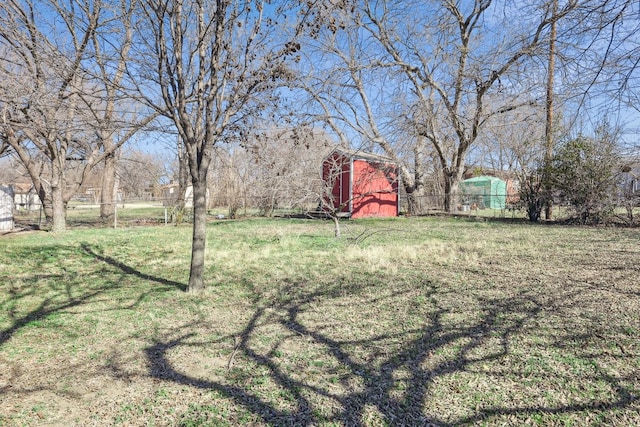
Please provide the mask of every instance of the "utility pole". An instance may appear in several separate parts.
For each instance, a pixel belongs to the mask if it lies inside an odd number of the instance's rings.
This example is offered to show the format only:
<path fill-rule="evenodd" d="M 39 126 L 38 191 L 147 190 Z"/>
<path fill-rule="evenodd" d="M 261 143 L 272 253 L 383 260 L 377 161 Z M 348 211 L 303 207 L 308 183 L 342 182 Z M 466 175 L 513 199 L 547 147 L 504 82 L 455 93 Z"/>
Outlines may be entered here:
<path fill-rule="evenodd" d="M 553 200 L 551 194 L 551 166 L 553 154 L 553 147 L 554 143 L 553 136 L 553 125 L 554 113 L 553 109 L 554 91 L 555 46 L 557 36 L 556 23 L 556 18 L 558 6 L 558 0 L 553 0 L 552 6 L 552 10 L 549 46 L 548 69 L 548 73 L 546 93 L 546 120 L 545 133 L 546 145 L 544 175 L 544 190 L 546 195 L 545 210 L 545 217 L 547 221 L 551 220 Z"/>

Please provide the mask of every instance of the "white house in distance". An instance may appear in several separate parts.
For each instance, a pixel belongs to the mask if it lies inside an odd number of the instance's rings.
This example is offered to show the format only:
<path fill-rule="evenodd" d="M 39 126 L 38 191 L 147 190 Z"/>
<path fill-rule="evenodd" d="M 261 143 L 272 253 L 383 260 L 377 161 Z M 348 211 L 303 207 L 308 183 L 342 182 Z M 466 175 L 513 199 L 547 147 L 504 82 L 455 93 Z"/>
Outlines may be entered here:
<path fill-rule="evenodd" d="M 14 211 L 14 198 L 13 187 L 8 185 L 0 185 L 0 232 L 13 230 L 14 226 L 13 209 Z"/>
<path fill-rule="evenodd" d="M 31 182 L 26 180 L 24 181 L 20 180 L 12 184 L 14 192 L 14 197 L 15 209 L 19 211 L 36 211 L 40 209 L 42 205 L 40 200 Z"/>
<path fill-rule="evenodd" d="M 627 209 L 640 206 L 640 161 L 635 160 L 622 167 L 622 174 L 619 183 L 619 197 Z"/>
<path fill-rule="evenodd" d="M 173 206 L 177 204 L 179 187 L 178 183 L 171 183 L 163 187 L 163 206 Z M 192 185 L 189 185 L 186 190 L 185 197 L 185 208 L 189 209 L 193 209 L 193 189 Z M 207 189 L 206 197 L 207 201 L 207 206 L 209 206 L 209 189 Z"/>

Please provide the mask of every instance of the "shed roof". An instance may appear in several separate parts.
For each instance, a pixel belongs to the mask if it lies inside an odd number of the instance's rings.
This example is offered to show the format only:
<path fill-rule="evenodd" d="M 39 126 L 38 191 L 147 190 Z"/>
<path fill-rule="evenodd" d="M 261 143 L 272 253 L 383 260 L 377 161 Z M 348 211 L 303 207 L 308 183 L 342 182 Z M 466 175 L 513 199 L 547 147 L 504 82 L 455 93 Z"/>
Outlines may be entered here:
<path fill-rule="evenodd" d="M 360 159 L 377 162 L 392 164 L 396 163 L 391 158 L 384 156 L 359 150 L 348 149 L 340 147 L 332 149 L 326 157 L 330 156 L 334 153 L 338 153 L 350 158 Z"/>
<path fill-rule="evenodd" d="M 484 182 L 490 181 L 488 182 L 493 182 L 498 181 L 503 182 L 505 181 L 497 177 L 485 175 L 472 178 L 470 178 L 463 181 L 463 182 L 469 183 Z"/>
<path fill-rule="evenodd" d="M 30 182 L 21 181 L 19 182 L 15 182 L 11 184 L 16 195 L 17 194 L 28 194 L 35 191 L 33 184 Z"/>

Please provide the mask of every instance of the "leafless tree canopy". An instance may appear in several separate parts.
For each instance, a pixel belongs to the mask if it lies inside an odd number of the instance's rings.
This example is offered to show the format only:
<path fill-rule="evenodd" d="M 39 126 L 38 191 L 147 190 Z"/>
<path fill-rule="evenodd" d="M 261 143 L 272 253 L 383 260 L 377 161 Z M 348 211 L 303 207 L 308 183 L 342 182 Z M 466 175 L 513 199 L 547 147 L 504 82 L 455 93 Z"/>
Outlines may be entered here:
<path fill-rule="evenodd" d="M 286 59 L 299 48 L 286 31 L 291 29 L 295 36 L 296 25 L 288 29 L 286 11 L 295 14 L 288 2 L 281 2 L 275 5 L 265 1 L 229 1 L 221 0 L 185 2 L 174 0 L 144 0 L 137 27 L 136 40 L 140 49 L 135 53 L 139 61 L 129 67 L 131 80 L 136 86 L 139 99 L 162 115 L 174 125 L 185 148 L 194 195 L 194 220 L 192 260 L 189 289 L 194 291 L 204 288 L 203 276 L 206 235 L 206 194 L 207 176 L 212 159 L 214 146 L 229 140 L 242 140 L 248 127 L 275 99 L 275 89 L 292 76 L 286 66 Z"/>
<path fill-rule="evenodd" d="M 84 181 L 95 165 L 109 157 L 145 123 L 149 121 L 151 116 L 138 120 L 131 102 L 123 103 L 125 98 L 119 89 L 131 41 L 130 20 L 135 2 L 128 4 L 76 1 L 12 0 L 0 5 L 0 49 L 3 53 L 0 63 L 3 84 L 1 89 L 2 125 L 3 144 L 11 147 L 29 173 L 52 224 L 53 231 L 64 231 L 66 204 Z"/>
<path fill-rule="evenodd" d="M 540 109 L 545 103 L 546 60 L 552 24 L 557 24 L 560 82 L 565 100 L 577 100 L 576 95 L 587 93 L 589 88 L 600 87 L 605 68 L 611 73 L 622 72 L 603 65 L 614 58 L 631 76 L 637 65 L 627 59 L 621 62 L 620 54 L 634 51 L 637 17 L 629 1 L 561 1 L 554 10 L 553 1 L 516 4 L 483 0 L 461 2 L 435 0 L 431 1 L 413 1 L 349 2 L 347 8 L 341 3 L 324 13 L 325 26 L 312 33 L 309 42 L 309 73 L 305 87 L 309 95 L 307 106 L 331 127 L 344 143 L 371 144 L 402 163 L 404 187 L 410 194 L 425 188 L 426 164 L 433 158 L 440 173 L 445 194 L 444 207 L 446 211 L 455 210 L 457 186 L 465 170 L 470 152 L 478 142 L 492 137 L 493 127 L 512 122 L 518 109 Z M 626 27 L 624 33 L 616 33 L 622 27 Z"/>

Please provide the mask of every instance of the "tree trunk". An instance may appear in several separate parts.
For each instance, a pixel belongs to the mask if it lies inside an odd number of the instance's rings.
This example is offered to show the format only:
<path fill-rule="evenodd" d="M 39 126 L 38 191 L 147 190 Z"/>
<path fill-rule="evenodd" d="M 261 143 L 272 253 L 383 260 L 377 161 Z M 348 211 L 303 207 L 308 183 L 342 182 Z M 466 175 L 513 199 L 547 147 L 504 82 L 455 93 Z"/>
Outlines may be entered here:
<path fill-rule="evenodd" d="M 115 153 L 110 153 L 104 160 L 104 168 L 101 186 L 100 215 L 101 219 L 106 220 L 114 216 L 117 191 L 116 176 L 117 157 L 116 157 Z"/>
<path fill-rule="evenodd" d="M 47 193 L 46 189 L 40 179 L 34 180 L 32 176 L 32 181 L 36 190 L 36 192 L 41 203 L 45 218 L 46 223 L 53 223 L 53 209 L 51 201 L 51 195 Z"/>
<path fill-rule="evenodd" d="M 51 181 L 51 192 L 50 196 L 52 213 L 51 230 L 54 233 L 60 233 L 66 231 L 66 204 L 64 191 L 65 187 L 64 170 L 64 162 L 57 158 L 51 163 L 52 172 Z"/>
<path fill-rule="evenodd" d="M 55 184 L 52 184 L 51 191 L 52 213 L 52 227 L 51 231 L 54 233 L 60 233 L 66 231 L 66 204 L 64 200 L 64 195 L 62 186 L 60 182 L 56 182 Z"/>
<path fill-rule="evenodd" d="M 188 292 L 198 292 L 204 289 L 205 285 L 204 280 L 205 254 L 206 242 L 207 220 L 207 210 L 206 197 L 207 183 L 206 176 L 202 179 L 193 180 L 193 204 L 194 212 L 193 225 L 192 248 L 191 265 L 189 282 L 188 287 Z"/>
<path fill-rule="evenodd" d="M 408 214 L 413 216 L 423 214 L 423 202 L 422 198 L 415 190 L 412 192 L 407 194 Z"/>
<path fill-rule="evenodd" d="M 334 223 L 334 237 L 337 239 L 341 238 L 341 232 L 339 220 L 339 218 L 336 213 L 335 215 L 332 215 L 332 219 Z"/>
<path fill-rule="evenodd" d="M 416 180 L 414 186 L 410 188 L 404 187 L 407 194 L 408 210 L 409 215 L 417 215 L 424 214 L 426 210 L 425 208 L 426 202 L 426 195 L 425 186 L 420 182 Z"/>
<path fill-rule="evenodd" d="M 459 188 L 459 183 L 462 177 L 462 169 L 458 169 L 451 171 L 444 171 L 444 211 L 448 213 L 453 213 L 457 212 L 457 207 Z"/>
<path fill-rule="evenodd" d="M 426 151 L 426 138 L 422 137 L 416 141 L 416 145 L 413 149 L 414 153 L 414 162 L 413 166 L 414 170 L 411 176 L 409 176 L 408 170 L 403 170 L 401 174 L 403 184 L 407 195 L 408 211 L 409 215 L 418 215 L 426 213 L 425 207 L 427 200 L 425 199 L 426 191 L 425 178 L 427 175 L 424 169 L 426 164 L 423 153 Z"/>

